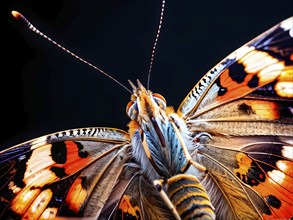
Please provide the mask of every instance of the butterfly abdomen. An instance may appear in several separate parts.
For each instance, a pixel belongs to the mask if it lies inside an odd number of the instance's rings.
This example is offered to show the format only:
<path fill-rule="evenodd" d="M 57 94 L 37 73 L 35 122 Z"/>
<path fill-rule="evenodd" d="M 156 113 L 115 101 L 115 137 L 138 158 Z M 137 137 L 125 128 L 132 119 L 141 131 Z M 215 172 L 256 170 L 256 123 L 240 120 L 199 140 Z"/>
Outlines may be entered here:
<path fill-rule="evenodd" d="M 168 188 L 167 188 L 166 192 L 171 201 L 182 219 L 215 219 L 214 209 L 210 201 L 210 199 L 204 188 L 194 176 L 186 174 L 181 174 L 174 176 L 167 180 L 167 184 Z"/>

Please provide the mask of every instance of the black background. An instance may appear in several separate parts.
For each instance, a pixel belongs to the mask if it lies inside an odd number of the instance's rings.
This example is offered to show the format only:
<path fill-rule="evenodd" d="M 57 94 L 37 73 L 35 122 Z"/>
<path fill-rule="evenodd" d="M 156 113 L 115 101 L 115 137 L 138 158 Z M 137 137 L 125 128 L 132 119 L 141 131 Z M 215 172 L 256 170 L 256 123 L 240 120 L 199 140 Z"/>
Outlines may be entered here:
<path fill-rule="evenodd" d="M 126 130 L 129 119 L 125 113 L 125 107 L 129 100 L 129 93 L 110 80 L 25 28 L 9 15 L 12 9 L 19 10 L 38 28 L 56 41 L 105 71 L 128 87 L 128 78 L 134 82 L 139 79 L 146 84 L 150 55 L 158 24 L 161 4 L 159 0 L 69 0 L 15 1 L 1 0 L 0 6 L 1 68 L 1 89 L 0 93 L 1 105 L 1 149 L 38 136 L 65 129 L 92 126 L 116 127 Z M 231 52 L 269 28 L 292 15 L 292 0 L 259 0 L 227 1 L 167 0 L 162 31 L 157 48 L 154 66 L 151 78 L 150 90 L 163 94 L 169 104 L 177 108 L 183 99 L 203 74 Z"/>

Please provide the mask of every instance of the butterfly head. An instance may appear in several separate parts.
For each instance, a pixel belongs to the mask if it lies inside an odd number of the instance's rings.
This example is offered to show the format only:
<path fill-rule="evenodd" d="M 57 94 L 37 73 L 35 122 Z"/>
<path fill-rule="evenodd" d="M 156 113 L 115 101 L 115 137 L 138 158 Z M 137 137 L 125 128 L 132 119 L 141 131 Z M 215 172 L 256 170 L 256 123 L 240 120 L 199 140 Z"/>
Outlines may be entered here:
<path fill-rule="evenodd" d="M 153 93 L 149 90 L 147 90 L 138 80 L 138 87 L 134 86 L 134 85 L 131 81 L 130 83 L 133 89 L 133 93 L 131 97 L 131 101 L 128 104 L 126 108 L 126 112 L 130 119 L 135 120 L 133 121 L 138 121 L 143 119 L 148 121 L 150 116 L 151 117 L 156 117 L 161 112 L 166 110 L 166 102 L 165 98 L 161 95 L 157 93 Z"/>

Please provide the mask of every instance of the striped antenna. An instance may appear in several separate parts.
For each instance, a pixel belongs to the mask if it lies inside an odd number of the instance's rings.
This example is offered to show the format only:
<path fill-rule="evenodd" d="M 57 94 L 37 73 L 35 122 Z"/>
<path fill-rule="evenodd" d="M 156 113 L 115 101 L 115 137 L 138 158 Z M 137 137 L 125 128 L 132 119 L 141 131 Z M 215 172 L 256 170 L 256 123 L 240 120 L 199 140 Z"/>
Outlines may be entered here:
<path fill-rule="evenodd" d="M 165 7 L 165 0 L 162 0 L 161 10 L 159 23 L 156 36 L 153 46 L 151 54 L 149 69 L 148 74 L 147 85 L 147 89 L 149 89 L 150 79 L 151 74 L 153 66 L 155 55 L 157 43 L 160 36 L 161 30 L 163 19 Z"/>
<path fill-rule="evenodd" d="M 130 93 L 132 94 L 131 90 L 130 90 L 116 79 L 110 75 L 105 72 L 101 69 L 87 61 L 77 55 L 61 45 L 43 33 L 38 29 L 24 16 L 20 13 L 16 11 L 12 11 L 11 13 L 13 16 L 13 17 L 22 22 L 32 31 L 40 36 L 44 38 L 58 47 L 64 51 L 77 59 L 82 62 L 98 71 L 115 82 Z"/>

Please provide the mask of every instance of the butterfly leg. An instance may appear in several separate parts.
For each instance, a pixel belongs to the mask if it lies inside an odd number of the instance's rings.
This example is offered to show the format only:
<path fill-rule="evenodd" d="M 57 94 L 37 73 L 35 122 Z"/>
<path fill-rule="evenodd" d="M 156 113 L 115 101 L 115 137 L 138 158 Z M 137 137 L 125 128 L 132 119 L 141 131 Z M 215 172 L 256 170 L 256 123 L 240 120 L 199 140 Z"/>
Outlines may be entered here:
<path fill-rule="evenodd" d="M 162 179 L 158 180 L 154 180 L 154 182 L 153 182 L 156 189 L 158 190 L 161 197 L 167 206 L 174 216 L 176 220 L 181 220 L 181 218 L 179 214 L 173 204 L 163 188 L 165 187 L 166 181 Z"/>
<path fill-rule="evenodd" d="M 215 219 L 214 207 L 212 205 L 209 197 L 204 188 L 200 183 L 195 176 L 187 174 L 180 174 L 173 176 L 167 180 L 159 179 L 161 180 L 154 180 L 154 184 L 159 193 L 163 200 L 174 216 L 177 220 L 184 219 Z"/>
<path fill-rule="evenodd" d="M 177 135 L 177 137 L 179 140 L 185 155 L 187 163 L 185 165 L 182 169 L 181 172 L 184 173 L 187 171 L 191 164 L 193 166 L 200 171 L 206 173 L 207 171 L 205 167 L 198 163 L 193 160 L 189 152 L 184 140 L 183 139 L 181 134 L 174 121 L 171 121 L 171 123 Z"/>

